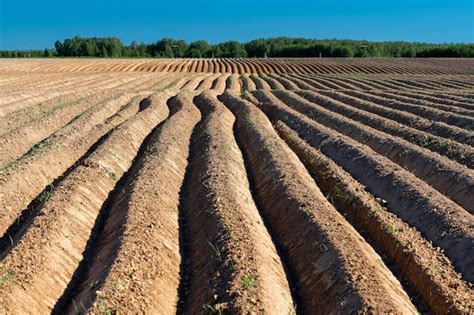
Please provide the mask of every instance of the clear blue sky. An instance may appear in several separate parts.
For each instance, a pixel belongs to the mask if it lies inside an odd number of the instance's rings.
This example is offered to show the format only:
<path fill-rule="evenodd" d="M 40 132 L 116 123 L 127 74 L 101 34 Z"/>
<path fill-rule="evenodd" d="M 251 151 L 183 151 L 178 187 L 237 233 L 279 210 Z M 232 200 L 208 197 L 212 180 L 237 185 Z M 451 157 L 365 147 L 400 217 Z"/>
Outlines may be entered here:
<path fill-rule="evenodd" d="M 52 47 L 56 39 L 62 39 L 78 35 L 85 37 L 90 36 L 118 36 L 127 45 L 133 39 L 148 43 L 164 37 L 188 40 L 205 39 L 212 43 L 231 39 L 243 41 L 261 37 L 272 37 L 281 35 L 316 38 L 334 38 L 365 39 L 377 41 L 396 40 L 436 42 L 474 42 L 474 0 L 296 0 L 239 0 L 170 0 L 166 1 L 158 0 L 0 0 L 0 49 L 31 49 Z"/>

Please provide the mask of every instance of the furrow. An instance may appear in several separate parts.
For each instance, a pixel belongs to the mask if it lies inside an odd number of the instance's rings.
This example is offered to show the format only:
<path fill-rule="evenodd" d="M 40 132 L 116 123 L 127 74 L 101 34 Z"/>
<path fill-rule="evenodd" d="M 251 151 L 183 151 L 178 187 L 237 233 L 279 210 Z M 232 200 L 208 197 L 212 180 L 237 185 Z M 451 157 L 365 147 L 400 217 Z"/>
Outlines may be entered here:
<path fill-rule="evenodd" d="M 409 126 L 413 128 L 464 144 L 474 146 L 474 138 L 472 132 L 440 122 L 433 121 L 404 111 L 393 109 L 368 101 L 339 92 L 320 92 L 320 93 L 359 109 L 365 110 Z"/>
<path fill-rule="evenodd" d="M 225 313 L 253 313 L 264 311 L 271 313 L 292 310 L 292 300 L 284 270 L 271 239 L 263 224 L 250 192 L 242 156 L 233 136 L 234 117 L 230 111 L 216 99 L 215 95 L 206 91 L 194 99 L 204 117 L 194 133 L 189 166 L 183 191 L 182 208 L 182 223 L 184 242 L 183 282 L 180 293 L 180 313 L 198 313 L 204 310 Z"/>
<path fill-rule="evenodd" d="M 301 312 L 317 311 L 322 313 L 383 312 L 416 312 L 414 307 L 398 282 L 386 267 L 377 263 L 378 256 L 325 198 L 305 169 L 298 158 L 276 133 L 268 119 L 256 107 L 228 91 L 221 98 L 236 116 L 236 132 L 249 166 L 253 179 L 257 198 L 269 227 L 282 249 L 282 253 L 288 263 L 288 267 L 296 285 L 295 291 L 299 298 Z"/>
<path fill-rule="evenodd" d="M 276 99 L 270 99 L 258 105 L 273 121 L 280 120 L 297 132 L 301 138 L 333 160 L 357 180 L 367 187 L 370 192 L 386 201 L 386 207 L 405 222 L 419 231 L 428 240 L 445 252 L 455 267 L 457 271 L 461 273 L 464 279 L 472 283 L 474 279 L 474 271 L 469 266 L 474 263 L 474 258 L 471 254 L 474 243 L 474 220 L 471 214 L 407 171 L 384 157 L 377 154 L 368 147 L 357 142 L 352 139 L 324 126 L 292 109 Z"/>
<path fill-rule="evenodd" d="M 57 306 L 58 312 L 62 309 L 72 314 L 78 311 L 86 311 L 99 314 L 102 310 L 132 312 L 154 312 L 175 313 L 178 300 L 179 270 L 181 259 L 179 241 L 178 216 L 179 193 L 184 177 L 187 160 L 190 137 L 194 126 L 200 118 L 200 113 L 192 104 L 192 96 L 186 91 L 168 101 L 171 114 L 147 139 L 142 150 L 142 156 L 138 159 L 125 179 L 122 187 L 110 201 L 110 208 L 103 224 L 103 228 L 97 234 L 97 244 L 86 267 L 74 285 L 70 285 Z M 164 104 L 165 97 L 160 100 Z M 138 271 L 135 266 L 141 266 Z"/>
<path fill-rule="evenodd" d="M 167 117 L 168 109 L 155 100 L 155 95 L 148 100 L 148 107 L 121 125 L 79 166 L 68 175 L 54 191 L 41 209 L 41 214 L 34 219 L 29 229 L 9 254 L 0 264 L 0 269 L 15 275 L 15 282 L 3 285 L 0 294 L 0 308 L 7 313 L 43 313 L 50 312 L 66 287 L 81 259 L 90 234 L 103 203 L 118 181 L 131 165 L 142 142 L 153 127 Z"/>
<path fill-rule="evenodd" d="M 330 111 L 320 106 L 316 105 L 289 91 L 274 91 L 273 93 L 281 100 L 291 107 L 320 123 L 341 133 L 369 147 L 412 173 L 429 184 L 443 194 L 447 196 L 470 212 L 474 214 L 474 196 L 470 192 L 474 191 L 474 171 L 463 166 L 442 156 L 398 138 L 359 123 L 339 114 Z M 264 96 L 265 92 L 259 91 L 254 94 L 260 99 L 269 99 Z"/>
<path fill-rule="evenodd" d="M 458 143 L 451 140 L 435 136 L 431 134 L 412 128 L 400 123 L 382 117 L 378 115 L 367 112 L 361 109 L 357 109 L 319 93 L 311 91 L 296 91 L 296 93 L 311 102 L 356 121 L 392 135 L 397 136 L 417 145 L 438 153 L 465 165 L 470 168 L 474 168 L 474 149 L 470 146 Z"/>
<path fill-rule="evenodd" d="M 408 287 L 414 291 L 416 300 L 418 295 L 429 308 L 425 311 L 441 314 L 453 313 L 464 314 L 474 311 L 470 298 L 474 293 L 469 285 L 464 282 L 445 256 L 437 250 L 414 229 L 410 227 L 396 216 L 383 207 L 383 202 L 365 191 L 365 187 L 354 179 L 333 161 L 298 137 L 297 133 L 279 121 L 275 125 L 279 133 L 300 158 L 322 191 L 336 206 L 340 213 L 345 216 L 357 230 L 363 232 L 365 238 L 377 249 L 379 253 L 389 265 L 395 265 L 392 269 L 398 274 L 402 283 L 408 283 Z"/>
<path fill-rule="evenodd" d="M 0 213 L 0 235 L 3 235 L 8 227 L 27 205 L 50 183 L 64 172 L 72 165 L 100 138 L 113 128 L 135 114 L 139 108 L 134 104 L 130 102 L 136 94 L 126 94 L 111 101 L 94 111 L 80 117 L 50 137 L 34 146 L 30 151 L 14 163 L 3 168 L 3 173 L 0 174 L 0 184 L 1 208 L 6 210 Z"/>
<path fill-rule="evenodd" d="M 364 99 L 365 100 L 374 102 L 378 104 L 389 108 L 396 109 L 412 113 L 431 120 L 442 122 L 465 129 L 472 132 L 474 129 L 474 118 L 453 113 L 448 113 L 437 109 L 419 105 L 415 105 L 404 102 L 391 100 L 386 97 L 377 96 L 368 92 L 354 91 L 346 91 L 345 93 L 349 95 Z"/>

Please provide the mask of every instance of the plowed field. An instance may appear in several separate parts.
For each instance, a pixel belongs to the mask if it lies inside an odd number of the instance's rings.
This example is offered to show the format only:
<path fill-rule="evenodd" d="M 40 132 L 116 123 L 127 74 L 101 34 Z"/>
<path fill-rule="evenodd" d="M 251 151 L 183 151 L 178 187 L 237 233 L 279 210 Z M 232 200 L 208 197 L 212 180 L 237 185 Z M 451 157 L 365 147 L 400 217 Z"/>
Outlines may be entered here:
<path fill-rule="evenodd" d="M 220 314 L 434 313 L 467 314 L 474 311 L 474 61 L 467 59 L 150 59 L 122 60 L 66 59 L 0 60 L 0 314 L 112 314 L 116 313 L 181 314 L 215 313 Z"/>

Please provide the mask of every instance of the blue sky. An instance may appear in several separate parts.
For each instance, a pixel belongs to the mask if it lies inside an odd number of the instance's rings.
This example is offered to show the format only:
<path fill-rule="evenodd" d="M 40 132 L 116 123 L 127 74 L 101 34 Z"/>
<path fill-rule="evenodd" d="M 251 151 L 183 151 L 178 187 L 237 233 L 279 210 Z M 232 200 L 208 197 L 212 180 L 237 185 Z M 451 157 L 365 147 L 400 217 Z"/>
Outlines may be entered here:
<path fill-rule="evenodd" d="M 396 40 L 436 42 L 474 42 L 474 0 L 292 0 L 288 1 L 276 0 L 219 0 L 169 1 L 155 0 L 0 0 L 0 49 L 39 49 L 53 46 L 55 40 L 75 36 L 117 36 L 126 44 L 134 39 L 148 43 L 164 37 L 169 37 L 191 41 L 199 39 L 205 39 L 212 43 L 231 39 L 243 41 L 261 37 L 272 37 L 282 35 L 315 38 L 334 38 L 365 39 L 377 41 Z"/>

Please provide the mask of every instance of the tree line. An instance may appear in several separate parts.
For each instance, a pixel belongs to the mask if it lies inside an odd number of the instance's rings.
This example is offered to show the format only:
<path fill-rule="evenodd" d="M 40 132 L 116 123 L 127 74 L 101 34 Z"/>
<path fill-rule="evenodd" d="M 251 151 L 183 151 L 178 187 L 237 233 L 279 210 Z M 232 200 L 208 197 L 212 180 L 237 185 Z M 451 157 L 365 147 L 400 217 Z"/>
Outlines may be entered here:
<path fill-rule="evenodd" d="M 248 42 L 228 41 L 216 44 L 211 44 L 204 40 L 198 40 L 190 43 L 180 40 L 165 38 L 150 44 L 140 43 L 133 41 L 128 45 L 123 44 L 118 37 L 93 37 L 87 38 L 77 36 L 61 41 L 56 41 L 53 48 L 47 48 L 43 50 L 0 50 L 0 58 L 55 57 L 93 57 L 116 58 L 143 58 L 147 57 L 160 58 L 190 58 L 213 57 L 217 58 L 228 57 L 238 58 L 253 57 L 402 57 L 454 57 L 463 58 L 474 57 L 474 43 L 446 44 L 433 44 L 429 43 L 396 41 L 388 42 L 371 42 L 363 40 L 339 40 L 335 39 L 325 40 L 283 37 L 254 39 Z"/>

